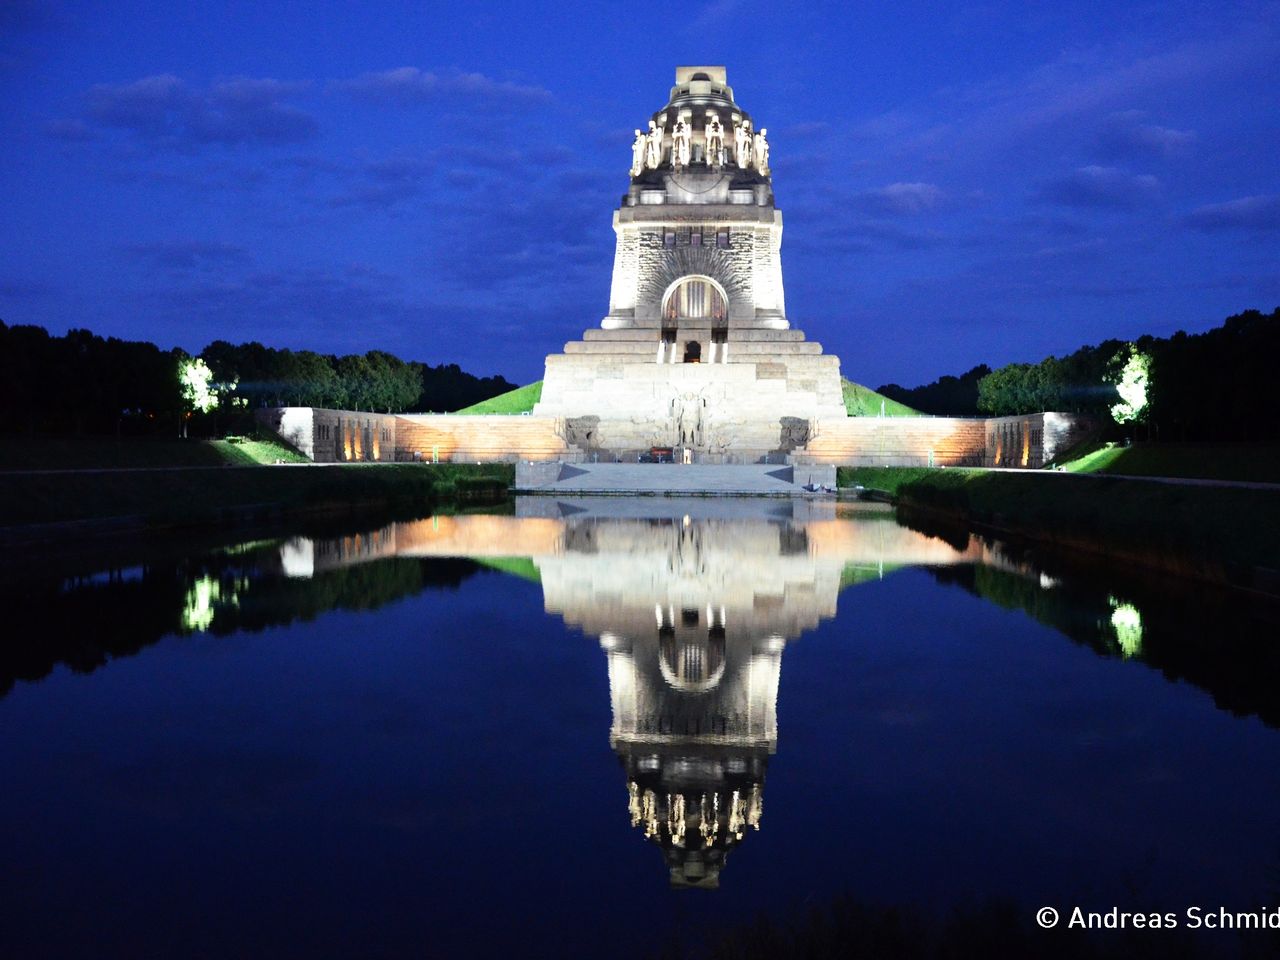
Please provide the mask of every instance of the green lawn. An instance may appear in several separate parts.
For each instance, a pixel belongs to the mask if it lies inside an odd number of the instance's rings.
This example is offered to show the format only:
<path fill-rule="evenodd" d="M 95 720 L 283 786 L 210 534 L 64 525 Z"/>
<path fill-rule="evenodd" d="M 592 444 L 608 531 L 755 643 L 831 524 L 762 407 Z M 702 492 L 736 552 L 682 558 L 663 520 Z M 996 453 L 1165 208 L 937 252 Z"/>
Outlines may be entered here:
<path fill-rule="evenodd" d="M 504 414 L 519 414 L 530 412 L 541 396 L 543 382 L 540 380 L 454 412 L 463 415 Z"/>
<path fill-rule="evenodd" d="M 260 464 L 291 463 L 305 463 L 310 462 L 306 457 L 279 441 L 274 439 L 249 438 L 238 437 L 222 440 L 208 441 L 225 463 L 248 466 Z"/>
<path fill-rule="evenodd" d="M 52 470 L 186 467 L 269 464 L 281 460 L 288 462 L 306 462 L 304 457 L 276 440 L 241 438 L 212 441 L 195 439 L 85 436 L 32 436 L 13 434 L 0 437 L 0 470 Z"/>
<path fill-rule="evenodd" d="M 415 507 L 440 500 L 490 503 L 504 496 L 514 479 L 514 467 L 506 464 L 361 464 L 355 465 L 248 467 L 200 470 L 183 469 L 101 473 L 68 471 L 45 474 L 0 473 L 0 526 L 136 516 L 156 525 L 217 523 L 244 512 L 274 517 L 336 506 L 364 506 Z"/>
<path fill-rule="evenodd" d="M 1231 480 L 1280 483 L 1280 444 L 1209 443 L 1142 443 L 1127 447 L 1115 444 L 1107 444 L 1062 465 L 1067 472 Z"/>
<path fill-rule="evenodd" d="M 1267 490 L 1163 484 L 1102 476 L 1096 479 L 1052 473 L 1026 473 L 992 470 L 840 467 L 837 480 L 843 487 L 855 484 L 892 493 L 903 502 L 1052 539 L 1084 541 L 1172 568 L 1182 561 L 1184 568 L 1207 562 L 1224 563 L 1229 572 L 1235 564 L 1280 569 L 1280 543 L 1273 534 L 1280 526 L 1280 495 Z"/>
<path fill-rule="evenodd" d="M 850 416 L 881 416 L 894 417 L 916 417 L 924 414 L 899 402 L 886 397 L 864 386 L 842 378 L 842 389 L 844 404 Z"/>

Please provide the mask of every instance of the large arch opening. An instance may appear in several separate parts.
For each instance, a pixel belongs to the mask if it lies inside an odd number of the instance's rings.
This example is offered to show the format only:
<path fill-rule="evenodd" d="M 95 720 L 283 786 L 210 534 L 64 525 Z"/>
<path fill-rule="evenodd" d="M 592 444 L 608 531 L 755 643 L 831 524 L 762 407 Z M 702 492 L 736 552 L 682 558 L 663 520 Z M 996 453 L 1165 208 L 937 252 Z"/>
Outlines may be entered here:
<path fill-rule="evenodd" d="M 710 277 L 695 275 L 682 278 L 670 286 L 664 295 L 662 313 L 664 325 L 677 326 L 684 320 L 710 320 L 713 326 L 727 325 L 727 297 L 723 288 Z"/>

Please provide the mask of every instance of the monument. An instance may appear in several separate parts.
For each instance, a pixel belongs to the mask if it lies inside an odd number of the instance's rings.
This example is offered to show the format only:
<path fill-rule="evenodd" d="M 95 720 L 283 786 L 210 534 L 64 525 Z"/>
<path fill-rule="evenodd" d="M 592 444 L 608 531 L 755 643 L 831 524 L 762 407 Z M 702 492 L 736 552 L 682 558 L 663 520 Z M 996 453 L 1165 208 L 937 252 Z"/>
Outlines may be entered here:
<path fill-rule="evenodd" d="M 620 477 L 622 464 L 669 458 L 700 465 L 764 465 L 718 470 L 746 477 L 730 483 L 703 470 L 678 474 L 682 490 L 760 492 L 835 484 L 834 465 L 1042 466 L 1077 439 L 1088 425 L 1074 414 L 1046 413 L 999 418 L 849 416 L 844 404 L 839 360 L 791 326 L 786 310 L 781 260 L 782 216 L 774 201 L 769 132 L 738 105 L 723 66 L 679 66 L 667 103 L 633 133 L 628 187 L 612 217 L 616 245 L 607 313 L 599 325 L 546 359 L 540 402 L 526 415 L 381 414 L 299 407 L 257 411 L 261 421 L 310 458 L 323 462 L 374 460 L 516 463 L 519 489 L 670 492 L 676 476 L 648 470 L 641 479 Z M 794 473 L 767 472 L 784 462 Z"/>
<path fill-rule="evenodd" d="M 684 450 L 697 462 L 753 462 L 770 453 L 786 454 L 804 446 L 817 419 L 845 417 L 838 360 L 791 326 L 786 315 L 781 259 L 782 215 L 774 201 L 766 127 L 754 128 L 751 116 L 737 104 L 723 66 L 678 67 L 668 103 L 650 118 L 647 134 L 636 129 L 629 187 L 613 217 L 616 244 L 608 313 L 599 326 L 547 358 L 542 397 L 532 413 L 562 419 L 567 444 L 620 457 L 658 446 Z"/>

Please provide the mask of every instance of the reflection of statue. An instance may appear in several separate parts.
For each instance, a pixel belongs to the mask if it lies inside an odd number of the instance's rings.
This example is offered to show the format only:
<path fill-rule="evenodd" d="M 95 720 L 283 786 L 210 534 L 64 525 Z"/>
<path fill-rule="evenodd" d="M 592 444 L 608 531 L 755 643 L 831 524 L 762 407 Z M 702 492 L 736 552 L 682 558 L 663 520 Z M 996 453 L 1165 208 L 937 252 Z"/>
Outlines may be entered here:
<path fill-rule="evenodd" d="M 735 156 L 737 164 L 742 170 L 751 167 L 752 151 L 752 138 L 750 121 L 745 120 L 735 128 Z"/>
<path fill-rule="evenodd" d="M 689 164 L 691 153 L 691 132 L 689 126 L 682 117 L 676 123 L 673 129 L 673 145 L 672 158 L 673 166 L 678 170 Z"/>
<path fill-rule="evenodd" d="M 724 129 L 717 113 L 709 110 L 706 116 L 705 137 L 706 161 L 710 166 L 718 168 L 723 164 L 724 156 Z"/>
<path fill-rule="evenodd" d="M 755 167 L 761 175 L 768 175 L 769 171 L 768 161 L 769 153 L 769 146 L 766 139 L 767 129 L 762 127 L 759 132 L 755 134 L 753 146 Z"/>
<path fill-rule="evenodd" d="M 649 130 L 647 139 L 646 166 L 651 169 L 655 169 L 661 164 L 663 132 L 652 119 L 649 123 Z"/>
<path fill-rule="evenodd" d="M 633 157 L 631 167 L 631 175 L 634 177 L 639 175 L 645 169 L 645 158 L 647 150 L 648 139 L 643 132 L 636 128 L 635 133 L 635 139 L 633 143 Z"/>

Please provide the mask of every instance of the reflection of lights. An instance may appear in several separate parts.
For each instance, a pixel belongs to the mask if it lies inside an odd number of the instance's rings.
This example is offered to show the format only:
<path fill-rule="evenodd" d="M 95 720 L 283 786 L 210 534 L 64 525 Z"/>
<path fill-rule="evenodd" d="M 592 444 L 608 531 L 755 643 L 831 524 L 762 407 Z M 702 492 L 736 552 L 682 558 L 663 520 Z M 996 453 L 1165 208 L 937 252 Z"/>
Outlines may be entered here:
<path fill-rule="evenodd" d="M 691 526 L 691 516 L 687 514 L 683 516 L 682 525 L 685 529 Z"/>
<path fill-rule="evenodd" d="M 785 646 L 785 639 L 776 635 L 769 638 L 766 642 L 766 648 L 771 652 L 779 652 L 783 650 Z"/>
<path fill-rule="evenodd" d="M 658 628 L 663 627 L 664 617 L 662 608 L 660 604 L 655 604 L 654 611 L 655 609 L 655 616 Z"/>
<path fill-rule="evenodd" d="M 1131 604 L 1122 602 L 1113 596 L 1109 600 L 1113 608 L 1111 623 L 1123 656 L 1128 658 L 1141 653 L 1143 634 L 1142 619 L 1139 611 Z"/>
<path fill-rule="evenodd" d="M 1042 572 L 1039 576 L 1040 587 L 1043 589 L 1051 589 L 1057 586 L 1060 582 L 1059 580 L 1048 575 Z"/>
<path fill-rule="evenodd" d="M 183 618 L 185 628 L 192 631 L 206 631 L 214 619 L 213 603 L 220 599 L 221 591 L 219 580 L 206 576 L 195 581 L 189 589 L 185 599 Z"/>

